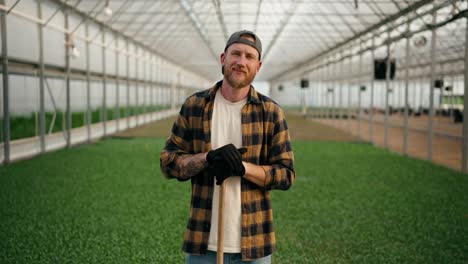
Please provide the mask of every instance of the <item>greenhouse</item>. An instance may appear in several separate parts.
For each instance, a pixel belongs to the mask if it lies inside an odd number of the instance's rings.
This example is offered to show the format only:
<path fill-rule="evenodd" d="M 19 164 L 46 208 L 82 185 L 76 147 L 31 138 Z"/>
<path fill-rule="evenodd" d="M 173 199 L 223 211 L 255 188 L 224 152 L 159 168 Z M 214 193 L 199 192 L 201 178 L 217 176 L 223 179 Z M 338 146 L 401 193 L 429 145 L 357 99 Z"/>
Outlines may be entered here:
<path fill-rule="evenodd" d="M 261 40 L 260 55 L 261 66 L 252 84 L 256 91 L 271 98 L 285 113 L 294 154 L 296 179 L 289 192 L 272 192 L 277 244 L 271 263 L 464 263 L 468 262 L 468 75 L 468 2 L 462 0 L 81 0 L 0 0 L 1 77 L 0 96 L 0 263 L 121 263 L 182 263 L 186 256 L 181 250 L 190 201 L 190 185 L 165 180 L 161 153 L 169 137 L 180 130 L 175 124 L 185 110 L 194 114 L 186 109 L 187 98 L 211 87 L 224 78 L 227 42 L 235 31 L 248 30 Z"/>

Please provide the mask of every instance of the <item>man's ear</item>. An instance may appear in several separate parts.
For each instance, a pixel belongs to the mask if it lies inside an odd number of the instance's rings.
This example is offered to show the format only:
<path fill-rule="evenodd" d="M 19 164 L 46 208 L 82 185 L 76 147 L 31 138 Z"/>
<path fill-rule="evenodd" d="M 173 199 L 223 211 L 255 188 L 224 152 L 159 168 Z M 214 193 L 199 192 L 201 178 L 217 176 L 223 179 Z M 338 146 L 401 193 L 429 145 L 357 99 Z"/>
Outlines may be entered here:
<path fill-rule="evenodd" d="M 257 74 L 259 72 L 262 65 L 262 61 L 259 61 L 257 67 Z"/>
<path fill-rule="evenodd" d="M 223 53 L 225 52 L 221 53 L 220 58 L 221 65 L 224 65 L 225 57 L 225 53 Z"/>

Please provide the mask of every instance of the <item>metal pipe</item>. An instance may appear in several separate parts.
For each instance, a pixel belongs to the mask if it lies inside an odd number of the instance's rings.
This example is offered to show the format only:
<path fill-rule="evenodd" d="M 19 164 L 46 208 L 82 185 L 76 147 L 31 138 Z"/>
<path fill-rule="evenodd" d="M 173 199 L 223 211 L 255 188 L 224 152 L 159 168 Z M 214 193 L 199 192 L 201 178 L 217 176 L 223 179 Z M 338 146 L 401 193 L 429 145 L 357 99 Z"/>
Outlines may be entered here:
<path fill-rule="evenodd" d="M 339 81 L 339 104 L 338 102 L 339 108 L 339 127 L 342 127 L 343 125 L 343 112 L 342 114 L 343 108 L 343 94 L 344 78 L 343 80 L 342 75 L 344 72 L 344 60 L 341 60 L 340 66 L 340 70 L 342 70 L 338 73 Z M 342 57 L 344 55 L 344 51 L 342 51 L 341 54 Z"/>
<path fill-rule="evenodd" d="M 87 140 L 89 144 L 91 141 L 91 124 L 92 120 L 91 109 L 91 98 L 90 94 L 91 90 L 90 69 L 90 45 L 89 41 L 86 41 L 86 45 L 85 49 L 86 55 L 86 116 L 87 116 L 86 120 Z M 85 27 L 85 33 L 87 37 L 89 34 L 89 24 L 90 23 L 86 22 Z"/>
<path fill-rule="evenodd" d="M 332 98 L 332 108 L 331 106 L 332 119 L 335 126 L 337 113 L 336 110 L 336 99 L 335 92 L 337 87 L 336 86 L 336 79 L 334 78 L 336 75 L 336 70 L 338 66 L 337 63 L 334 63 L 333 68 L 331 73 L 332 75 L 332 88 L 331 92 Z"/>
<path fill-rule="evenodd" d="M 319 87 L 317 95 L 317 99 L 319 103 L 318 114 L 318 118 L 322 118 L 324 107 L 323 89 L 324 85 L 324 75 L 325 67 L 321 67 L 319 70 L 318 74 L 319 82 Z"/>
<path fill-rule="evenodd" d="M 105 137 L 107 134 L 107 104 L 106 99 L 107 93 L 107 85 L 106 64 L 106 45 L 102 45 L 102 65 L 103 75 L 102 82 L 103 88 L 102 109 L 103 109 L 102 116 L 102 120 L 104 135 Z M 105 37 L 106 33 L 105 34 L 104 28 L 101 27 L 101 37 L 102 43 L 106 44 L 105 43 L 106 39 Z"/>
<path fill-rule="evenodd" d="M 362 71 L 363 64 L 362 66 L 363 58 L 363 53 L 360 53 L 359 58 L 359 71 L 358 76 L 359 74 L 358 83 L 358 88 L 357 86 L 358 92 L 358 106 L 357 119 L 358 123 L 357 132 L 358 137 L 361 137 L 361 113 L 362 95 L 361 86 L 363 86 L 362 78 L 362 74 L 363 70 Z M 362 40 L 360 43 L 360 49 L 362 49 Z"/>
<path fill-rule="evenodd" d="M 352 57 L 350 57 L 349 62 L 349 72 L 350 76 L 348 80 L 349 84 L 348 91 L 348 95 L 347 114 L 347 120 L 348 130 L 350 134 L 352 134 L 351 125 L 351 101 L 352 91 L 353 79 L 352 81 L 353 76 L 352 71 L 353 73 L 353 68 Z"/>
<path fill-rule="evenodd" d="M 375 62 L 375 50 L 374 48 L 371 51 L 371 69 L 372 69 L 371 73 L 370 94 L 370 100 L 369 119 L 369 140 L 372 144 L 373 142 L 373 135 L 374 115 L 374 82 Z M 372 48 L 375 44 L 375 36 L 372 36 Z"/>
<path fill-rule="evenodd" d="M 320 68 L 317 71 L 317 85 L 315 93 L 316 101 L 316 117 L 319 118 L 320 118 L 321 110 L 321 102 L 320 93 L 322 85 L 321 80 L 322 82 L 321 75 L 321 71 L 324 69 Z"/>
<path fill-rule="evenodd" d="M 408 120 L 409 108 L 408 110 L 409 104 L 408 98 L 409 88 L 409 67 L 406 67 L 405 72 L 405 78 L 404 76 L 405 81 L 404 100 L 404 127 L 403 148 L 403 153 L 404 155 L 408 155 Z M 406 65 L 410 65 L 410 38 L 409 36 L 406 40 L 406 50 L 405 54 L 406 58 Z M 408 31 L 410 27 L 410 22 L 408 22 L 407 27 Z"/>
<path fill-rule="evenodd" d="M 462 158 L 462 170 L 464 173 L 468 173 L 468 17 L 465 30 L 465 52 L 464 85 L 464 100 L 463 121 L 463 135 Z"/>
<path fill-rule="evenodd" d="M 386 69 L 385 98 L 385 106 L 384 127 L 384 147 L 388 149 L 388 127 L 389 107 L 389 101 L 390 81 L 390 74 L 391 60 L 390 47 L 390 43 L 387 43 L 387 54 L 386 65 Z M 388 36 L 390 37 L 390 32 L 388 32 Z"/>
<path fill-rule="evenodd" d="M 8 59 L 7 38 L 6 13 L 3 9 L 0 14 L 1 28 L 2 53 L 2 57 L 3 95 L 3 144 L 4 156 L 3 163 L 7 165 L 10 161 L 10 124 L 9 101 L 9 76 L 8 65 L 9 67 Z M 0 5 L 5 5 L 5 0 L 0 0 Z"/>
<path fill-rule="evenodd" d="M 66 73 L 65 77 L 66 83 L 66 133 L 65 131 L 66 139 L 66 145 L 68 148 L 71 147 L 71 117 L 70 90 L 71 80 L 70 76 L 71 72 L 70 58 L 71 56 L 72 42 L 73 41 L 70 34 L 66 33 L 65 35 L 66 47 L 65 61 L 66 69 Z M 65 29 L 68 30 L 69 26 L 69 17 L 68 10 L 64 10 L 65 20 Z"/>
<path fill-rule="evenodd" d="M 151 120 L 154 121 L 156 120 L 156 111 L 154 111 L 155 109 L 155 85 L 155 69 L 154 71 L 155 63 L 155 59 L 153 55 L 152 57 L 150 67 L 151 85 L 151 108 L 152 116 Z"/>
<path fill-rule="evenodd" d="M 136 96 L 135 99 L 136 115 L 135 113 L 136 122 L 135 126 L 138 126 L 139 124 L 139 112 L 140 114 L 139 107 L 139 84 L 139 58 L 137 55 L 135 58 L 135 66 L 136 70 L 135 75 L 135 92 Z M 135 53 L 138 54 L 138 47 L 135 47 Z"/>
<path fill-rule="evenodd" d="M 118 133 L 120 130 L 119 124 L 120 116 L 120 81 L 119 74 L 120 76 L 119 69 L 119 56 L 118 43 L 117 39 L 118 35 L 114 32 L 115 47 L 116 51 L 115 52 L 115 63 L 116 69 L 115 67 L 116 72 L 115 77 L 116 75 L 116 102 L 115 111 L 116 129 Z"/>
<path fill-rule="evenodd" d="M 43 30 L 43 26 L 40 24 L 38 24 L 38 33 L 39 55 L 39 98 L 40 110 L 39 123 L 40 145 L 40 152 L 45 154 L 45 129 L 46 125 L 45 118 L 45 100 L 44 77 L 44 73 L 45 69 L 44 62 L 44 51 Z M 41 1 L 37 1 L 37 10 L 38 18 L 42 20 L 42 8 Z"/>
<path fill-rule="evenodd" d="M 434 109 L 434 94 L 435 86 L 434 88 L 435 74 L 435 57 L 436 49 L 437 33 L 436 28 L 432 28 L 431 49 L 431 53 L 430 76 L 430 83 L 429 106 L 429 110 L 428 133 L 428 160 L 432 162 L 433 150 L 433 131 Z M 432 21 L 434 25 L 437 20 L 437 12 L 433 12 L 433 19 Z"/>
<path fill-rule="evenodd" d="M 143 82 L 143 122 L 144 124 L 147 123 L 147 117 L 146 113 L 148 112 L 147 105 L 147 101 L 148 97 L 147 93 L 148 93 L 147 71 L 148 71 L 147 66 L 147 60 L 144 60 L 143 63 L 143 75 L 144 77 L 142 78 Z"/>
<path fill-rule="evenodd" d="M 130 65 L 129 45 L 129 41 L 127 38 L 125 39 L 126 43 L 126 52 L 127 50 L 126 59 L 126 82 L 127 86 L 126 95 L 126 117 L 127 125 L 126 129 L 130 127 L 130 69 L 129 65 Z"/>

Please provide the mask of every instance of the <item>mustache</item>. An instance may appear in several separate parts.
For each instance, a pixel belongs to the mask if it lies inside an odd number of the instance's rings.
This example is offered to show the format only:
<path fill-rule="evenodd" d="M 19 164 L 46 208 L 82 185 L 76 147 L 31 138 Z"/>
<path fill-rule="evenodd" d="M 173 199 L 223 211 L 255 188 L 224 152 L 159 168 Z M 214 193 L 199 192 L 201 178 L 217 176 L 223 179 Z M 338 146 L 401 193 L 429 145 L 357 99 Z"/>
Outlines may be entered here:
<path fill-rule="evenodd" d="M 239 66 L 235 66 L 231 68 L 233 70 L 240 71 L 244 73 L 248 73 L 244 70 L 244 67 Z"/>

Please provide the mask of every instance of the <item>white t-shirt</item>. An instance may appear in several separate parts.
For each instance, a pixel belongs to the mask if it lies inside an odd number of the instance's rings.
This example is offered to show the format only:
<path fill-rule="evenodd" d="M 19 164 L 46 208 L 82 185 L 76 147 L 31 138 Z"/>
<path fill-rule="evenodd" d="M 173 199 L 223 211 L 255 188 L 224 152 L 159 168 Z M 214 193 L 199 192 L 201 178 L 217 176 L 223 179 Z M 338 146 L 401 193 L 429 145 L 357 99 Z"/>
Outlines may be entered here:
<path fill-rule="evenodd" d="M 238 148 L 242 147 L 242 136 L 241 113 L 242 108 L 246 104 L 247 98 L 241 101 L 234 103 L 226 100 L 221 93 L 221 88 L 216 92 L 211 127 L 211 141 L 212 149 L 216 149 L 225 145 L 231 143 Z M 229 253 L 237 253 L 241 252 L 241 190 L 240 177 L 228 177 L 226 181 L 224 212 L 224 252 Z M 208 246 L 208 250 L 217 251 L 218 210 L 219 206 L 219 186 L 215 183 L 212 206 L 211 226 Z"/>

